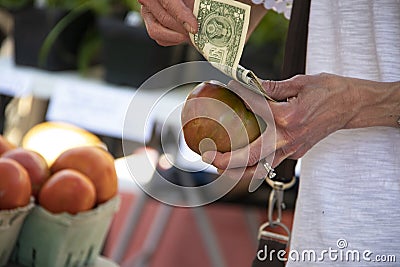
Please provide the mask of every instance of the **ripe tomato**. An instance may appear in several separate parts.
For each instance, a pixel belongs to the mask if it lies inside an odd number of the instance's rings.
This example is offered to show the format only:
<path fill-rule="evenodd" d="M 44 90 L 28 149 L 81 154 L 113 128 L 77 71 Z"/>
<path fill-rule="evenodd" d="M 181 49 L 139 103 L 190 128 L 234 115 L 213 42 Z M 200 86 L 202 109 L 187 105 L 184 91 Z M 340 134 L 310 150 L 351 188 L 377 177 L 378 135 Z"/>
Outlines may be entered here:
<path fill-rule="evenodd" d="M 198 154 L 208 150 L 216 150 L 222 152 L 226 152 L 246 146 L 260 136 L 263 126 L 262 121 L 257 119 L 256 115 L 249 110 L 242 99 L 224 85 L 216 81 L 207 81 L 199 84 L 190 92 L 182 109 L 181 116 L 184 137 L 188 147 Z"/>
<path fill-rule="evenodd" d="M 94 207 L 96 198 L 95 187 L 88 177 L 77 171 L 70 169 L 65 169 L 54 174 L 43 185 L 39 193 L 39 204 L 48 211 L 55 213 L 67 212 L 73 214 L 84 211 L 89 210 Z"/>
<path fill-rule="evenodd" d="M 50 175 L 50 171 L 46 161 L 40 154 L 34 151 L 29 150 L 22 148 L 16 148 L 6 152 L 1 156 L 4 158 L 8 158 L 12 159 L 16 161 L 24 167 L 28 173 L 29 177 L 31 181 L 32 189 L 32 194 L 36 199 L 40 189 L 43 183 L 48 179 Z"/>
<path fill-rule="evenodd" d="M 80 147 L 72 148 L 62 153 L 51 166 L 51 171 L 54 173 L 63 169 L 74 169 L 86 175 L 93 183 L 96 189 L 97 200 L 97 204 L 105 202 L 113 197 L 117 194 L 118 181 L 114 163 L 114 159 L 111 154 L 102 148 L 91 146 Z"/>
<path fill-rule="evenodd" d="M 30 201 L 31 191 L 31 183 L 27 171 L 18 163 L 12 159 L 0 158 L 0 209 L 13 209 L 18 207 L 22 207 L 28 205 Z"/>

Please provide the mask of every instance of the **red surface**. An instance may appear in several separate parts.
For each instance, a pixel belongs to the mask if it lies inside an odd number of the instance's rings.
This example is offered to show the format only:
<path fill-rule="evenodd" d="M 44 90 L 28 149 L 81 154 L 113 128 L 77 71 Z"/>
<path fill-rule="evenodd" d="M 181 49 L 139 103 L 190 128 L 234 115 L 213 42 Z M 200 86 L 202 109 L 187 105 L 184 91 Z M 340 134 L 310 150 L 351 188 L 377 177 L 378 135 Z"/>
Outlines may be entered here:
<path fill-rule="evenodd" d="M 173 208 L 168 224 L 162 235 L 161 240 L 155 253 L 150 259 L 150 263 L 149 267 L 179 267 L 183 266 L 198 267 L 207 267 L 212 265 L 199 229 L 196 223 L 194 214 L 192 208 Z M 230 267 L 243 266 L 250 266 L 256 252 L 256 240 L 254 240 L 247 223 L 244 210 L 250 208 L 245 206 L 215 203 L 204 207 L 206 215 L 214 233 L 225 264 Z M 148 234 L 157 212 L 162 204 L 150 198 L 147 202 L 135 231 L 131 234 L 131 241 L 124 258 L 130 258 L 134 255 L 138 255 Z M 119 212 L 115 216 L 103 253 L 106 257 L 110 257 L 121 234 L 121 230 L 126 218 L 127 211 L 131 206 L 136 197 L 129 193 L 121 193 L 121 204 Z M 259 224 L 265 221 L 266 216 L 266 211 L 262 209 L 256 209 L 259 219 Z M 292 217 L 292 213 L 288 211 L 284 213 L 284 223 L 291 225 Z"/>

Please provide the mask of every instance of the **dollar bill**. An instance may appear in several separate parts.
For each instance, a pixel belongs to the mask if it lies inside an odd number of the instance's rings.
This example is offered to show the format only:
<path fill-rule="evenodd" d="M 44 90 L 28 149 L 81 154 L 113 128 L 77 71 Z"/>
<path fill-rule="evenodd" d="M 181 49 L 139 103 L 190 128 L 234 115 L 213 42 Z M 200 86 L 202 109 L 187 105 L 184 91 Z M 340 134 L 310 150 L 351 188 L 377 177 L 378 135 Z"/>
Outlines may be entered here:
<path fill-rule="evenodd" d="M 193 12 L 198 21 L 199 30 L 197 34 L 190 34 L 191 41 L 198 51 L 215 67 L 227 75 L 247 85 L 249 89 L 262 94 L 269 99 L 273 101 L 269 96 L 264 93 L 259 78 L 251 71 L 239 65 L 246 39 L 250 18 L 251 6 L 237 1 L 229 0 L 195 0 Z"/>

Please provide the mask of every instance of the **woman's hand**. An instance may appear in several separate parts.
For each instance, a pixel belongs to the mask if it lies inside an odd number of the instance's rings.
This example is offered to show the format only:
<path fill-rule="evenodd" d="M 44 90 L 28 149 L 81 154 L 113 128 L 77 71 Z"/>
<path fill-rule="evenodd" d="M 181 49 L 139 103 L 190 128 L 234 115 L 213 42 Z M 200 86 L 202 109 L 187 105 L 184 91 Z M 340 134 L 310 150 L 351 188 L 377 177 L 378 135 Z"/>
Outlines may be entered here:
<path fill-rule="evenodd" d="M 194 4 L 194 0 L 138 0 L 141 5 L 142 5 L 141 14 L 144 20 L 149 36 L 162 46 L 168 46 L 177 45 L 186 42 L 191 42 L 188 33 L 196 34 L 198 30 L 198 24 L 196 19 L 192 12 Z M 267 11 L 262 5 L 255 5 L 249 0 L 239 0 L 239 1 L 252 6 L 249 26 L 247 38 L 248 38 Z"/>
<path fill-rule="evenodd" d="M 300 75 L 284 81 L 263 81 L 265 92 L 273 98 L 279 100 L 288 100 L 283 102 L 268 102 L 262 97 L 245 88 L 236 82 L 230 83 L 230 88 L 243 98 L 250 109 L 266 121 L 269 126 L 260 137 L 245 148 L 223 154 L 218 152 L 207 152 L 203 154 L 203 160 L 214 165 L 221 170 L 226 170 L 223 174 L 234 177 L 251 178 L 264 178 L 267 172 L 259 161 L 265 158 L 274 168 L 286 158 L 298 159 L 317 143 L 332 133 L 340 129 L 374 126 L 389 126 L 398 127 L 396 121 L 400 115 L 400 83 L 382 83 L 326 74 L 317 75 Z M 268 110 L 268 104 L 273 116 L 275 124 L 271 123 L 271 114 Z M 270 140 L 273 135 L 275 140 Z"/>
<path fill-rule="evenodd" d="M 149 36 L 162 46 L 170 46 L 175 45 L 189 41 L 189 32 L 196 33 L 198 29 L 197 21 L 192 12 L 194 0 L 138 0 L 141 5 L 142 5 L 141 14 L 144 20 Z"/>

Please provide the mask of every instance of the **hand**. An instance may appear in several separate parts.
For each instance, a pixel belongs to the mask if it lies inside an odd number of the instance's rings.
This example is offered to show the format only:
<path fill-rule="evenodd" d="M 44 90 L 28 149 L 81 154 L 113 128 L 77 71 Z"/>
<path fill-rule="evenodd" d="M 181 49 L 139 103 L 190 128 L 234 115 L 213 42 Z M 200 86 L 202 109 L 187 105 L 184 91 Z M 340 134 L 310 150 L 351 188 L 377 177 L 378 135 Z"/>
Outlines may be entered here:
<path fill-rule="evenodd" d="M 162 46 L 170 46 L 175 45 L 189 41 L 189 37 L 188 32 L 195 33 L 198 31 L 197 21 L 192 12 L 194 0 L 138 0 L 141 5 L 142 5 L 141 14 L 144 20 L 149 36 Z"/>
<path fill-rule="evenodd" d="M 287 101 L 267 104 L 264 98 L 243 87 L 237 82 L 230 83 L 230 88 L 243 98 L 250 109 L 266 121 L 269 126 L 265 132 L 257 139 L 246 147 L 235 151 L 226 153 L 212 152 L 204 152 L 203 160 L 214 165 L 221 170 L 226 170 L 223 174 L 234 177 L 251 178 L 265 178 L 266 172 L 259 161 L 264 158 L 273 159 L 271 166 L 275 167 L 286 158 L 298 159 L 317 143 L 330 134 L 340 129 L 382 125 L 387 126 L 395 126 L 395 119 L 388 111 L 399 113 L 399 92 L 399 83 L 381 83 L 327 74 L 319 75 L 300 75 L 284 81 L 264 81 L 263 86 L 266 93 L 275 99 Z M 271 123 L 271 116 L 268 106 L 272 112 L 275 124 Z M 274 135 L 275 142 L 271 141 L 271 135 Z M 274 124 L 276 132 L 272 130 Z"/>

